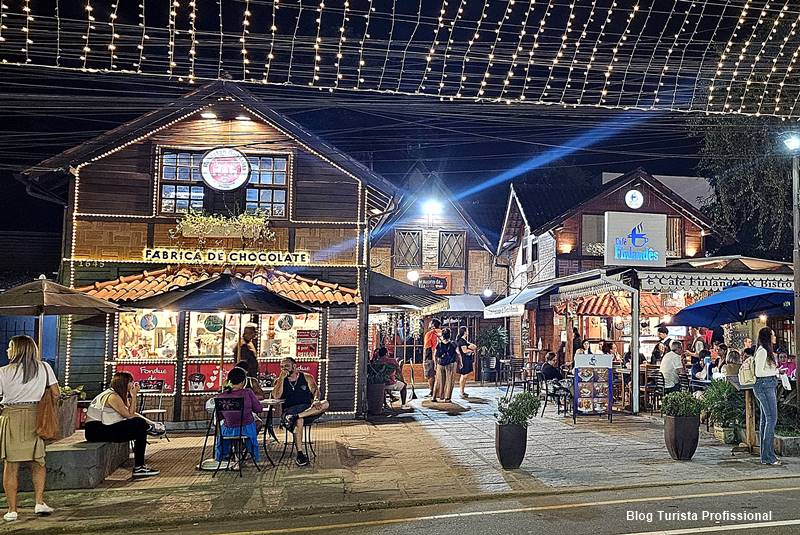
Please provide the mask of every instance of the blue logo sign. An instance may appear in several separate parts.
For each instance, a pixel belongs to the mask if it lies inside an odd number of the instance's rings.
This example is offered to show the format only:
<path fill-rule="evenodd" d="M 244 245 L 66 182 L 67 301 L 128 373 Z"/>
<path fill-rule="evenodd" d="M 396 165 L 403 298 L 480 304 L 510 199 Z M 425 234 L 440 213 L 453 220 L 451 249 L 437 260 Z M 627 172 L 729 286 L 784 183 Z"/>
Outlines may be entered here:
<path fill-rule="evenodd" d="M 627 236 L 615 238 L 614 258 L 618 260 L 627 260 L 651 262 L 658 262 L 659 258 L 659 252 L 648 246 L 649 240 L 643 228 L 643 222 L 638 223 Z"/>

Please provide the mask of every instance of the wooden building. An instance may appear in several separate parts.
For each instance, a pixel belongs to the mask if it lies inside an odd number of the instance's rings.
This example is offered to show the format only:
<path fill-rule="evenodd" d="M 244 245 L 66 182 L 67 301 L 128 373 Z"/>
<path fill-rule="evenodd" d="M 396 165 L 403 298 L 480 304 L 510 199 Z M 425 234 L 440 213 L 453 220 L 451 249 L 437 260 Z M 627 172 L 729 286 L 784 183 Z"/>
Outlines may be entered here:
<path fill-rule="evenodd" d="M 430 171 L 423 162 L 418 160 L 409 170 L 403 182 L 397 209 L 373 235 L 371 250 L 372 270 L 406 283 L 412 283 L 449 298 L 449 308 L 435 314 L 454 330 L 465 324 L 470 332 L 473 341 L 484 325 L 496 325 L 501 322 L 483 320 L 484 292 L 488 287 L 498 294 L 506 290 L 507 270 L 495 264 L 494 250 L 497 244 L 487 236 L 488 232 L 477 224 L 466 209 L 435 172 Z M 421 340 L 410 341 L 414 348 L 398 348 L 398 354 L 406 355 L 413 354 L 416 361 L 421 361 Z"/>
<path fill-rule="evenodd" d="M 348 416 L 361 412 L 366 321 L 362 297 L 366 276 L 365 264 L 368 216 L 394 207 L 395 186 L 275 111 L 235 84 L 221 81 L 210 84 L 174 102 L 37 165 L 22 176 L 31 191 L 67 206 L 60 275 L 62 282 L 99 297 L 123 303 L 206 278 L 227 268 L 284 296 L 315 308 L 319 313 L 295 317 L 216 317 L 185 312 L 112 316 L 101 322 L 72 317 L 61 318 L 60 378 L 65 385 L 85 385 L 90 393 L 100 390 L 114 370 L 126 369 L 139 378 L 165 378 L 167 387 L 162 400 L 175 421 L 204 418 L 203 403 L 221 383 L 219 352 L 225 353 L 227 367 L 232 366 L 235 341 L 245 322 L 257 321 L 262 329 L 257 343 L 264 374 L 276 373 L 279 359 L 291 354 L 317 377 L 333 413 Z M 178 227 L 190 211 L 226 217 L 220 229 Z M 243 225 L 247 214 L 268 218 L 269 232 L 254 238 Z M 222 336 L 225 331 L 233 332 L 233 341 Z"/>
<path fill-rule="evenodd" d="M 510 317 L 513 353 L 520 355 L 539 348 L 557 350 L 567 326 L 559 323 L 559 314 L 555 314 L 545 294 L 553 287 L 550 283 L 570 276 L 604 267 L 605 237 L 605 218 L 607 212 L 655 214 L 666 216 L 666 261 L 704 257 L 714 232 L 711 221 L 694 206 L 662 182 L 639 168 L 599 186 L 554 185 L 543 187 L 515 184 L 511 186 L 505 219 L 497 252 L 499 260 L 513 265 L 511 293 L 524 297 L 512 303 L 513 297 L 503 300 L 486 311 L 489 317 Z M 630 312 L 630 303 L 627 307 L 603 293 L 583 300 L 573 315 L 581 317 L 622 316 Z M 663 316 L 679 309 L 658 295 L 642 294 L 642 305 L 651 316 Z M 592 327 L 588 323 L 579 327 L 582 332 L 590 332 Z"/>

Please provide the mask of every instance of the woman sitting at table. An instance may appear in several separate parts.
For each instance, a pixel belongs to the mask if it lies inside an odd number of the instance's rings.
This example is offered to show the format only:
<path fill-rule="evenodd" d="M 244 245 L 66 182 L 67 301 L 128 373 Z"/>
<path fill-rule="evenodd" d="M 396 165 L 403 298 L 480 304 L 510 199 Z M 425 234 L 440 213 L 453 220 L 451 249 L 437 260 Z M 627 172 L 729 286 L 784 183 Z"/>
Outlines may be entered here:
<path fill-rule="evenodd" d="M 710 380 L 713 376 L 714 366 L 713 361 L 708 363 L 708 369 L 706 369 L 706 359 L 711 359 L 711 351 L 704 349 L 699 352 L 698 357 L 692 357 L 691 379 Z"/>
<path fill-rule="evenodd" d="M 252 390 L 246 388 L 247 378 L 247 372 L 242 368 L 234 367 L 228 374 L 224 392 L 216 398 L 223 399 L 240 398 L 244 400 L 244 416 L 238 411 L 223 411 L 223 420 L 220 427 L 221 436 L 238 436 L 241 429 L 241 434 L 247 437 L 246 442 L 247 451 L 257 463 L 259 459 L 258 437 L 254 413 L 261 413 L 263 408 Z M 229 457 L 231 441 L 219 439 L 216 445 L 215 458 L 219 463 Z"/>
<path fill-rule="evenodd" d="M 581 345 L 576 351 L 575 355 L 586 354 L 592 354 L 592 352 L 590 346 L 590 342 L 588 339 L 584 339 L 583 341 L 582 339 Z"/>
<path fill-rule="evenodd" d="M 545 362 L 541 369 L 542 376 L 544 377 L 545 381 L 558 380 L 563 380 L 563 375 L 560 369 L 556 366 L 557 356 L 554 352 L 548 352 L 545 358 Z"/>
<path fill-rule="evenodd" d="M 785 370 L 785 373 L 789 378 L 794 379 L 796 378 L 796 359 L 795 355 L 787 355 L 786 361 L 779 363 L 779 369 Z"/>

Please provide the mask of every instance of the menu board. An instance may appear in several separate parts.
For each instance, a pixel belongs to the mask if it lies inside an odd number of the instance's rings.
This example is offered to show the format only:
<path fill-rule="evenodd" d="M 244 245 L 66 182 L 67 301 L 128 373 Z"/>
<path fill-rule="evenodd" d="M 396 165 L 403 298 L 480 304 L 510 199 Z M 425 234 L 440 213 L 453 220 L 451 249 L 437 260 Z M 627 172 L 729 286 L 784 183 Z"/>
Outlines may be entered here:
<path fill-rule="evenodd" d="M 261 357 L 276 358 L 283 358 L 290 357 L 299 359 L 304 358 L 317 358 L 318 354 L 320 321 L 319 314 L 314 313 L 308 314 L 281 314 L 261 315 L 261 321 L 259 337 L 259 352 Z"/>
<path fill-rule="evenodd" d="M 130 372 L 136 382 L 151 380 L 164 380 L 164 393 L 173 393 L 175 390 L 175 371 L 176 367 L 173 362 L 168 364 L 119 364 L 115 366 L 115 372 Z"/>
<path fill-rule="evenodd" d="M 577 417 L 581 415 L 596 415 L 607 414 L 609 422 L 612 421 L 613 397 L 613 355 L 601 355 L 587 354 L 575 356 L 575 362 L 573 392 L 573 421 L 577 422 Z"/>

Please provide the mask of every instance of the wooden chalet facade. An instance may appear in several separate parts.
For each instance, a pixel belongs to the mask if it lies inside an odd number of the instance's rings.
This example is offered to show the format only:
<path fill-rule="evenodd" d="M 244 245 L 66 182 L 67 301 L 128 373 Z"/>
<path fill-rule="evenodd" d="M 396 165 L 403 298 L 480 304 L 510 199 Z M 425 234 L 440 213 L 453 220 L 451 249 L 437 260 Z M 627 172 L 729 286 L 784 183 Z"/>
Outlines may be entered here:
<path fill-rule="evenodd" d="M 634 212 L 665 215 L 667 223 L 667 261 L 704 257 L 708 246 L 707 239 L 714 232 L 710 220 L 666 185 L 640 168 L 599 186 L 559 186 L 537 187 L 517 183 L 511 186 L 505 219 L 497 252 L 499 261 L 513 265 L 511 277 L 511 294 L 530 288 L 545 288 L 549 281 L 604 267 L 605 228 L 604 221 L 606 212 Z M 558 326 L 559 317 L 550 306 L 547 297 L 528 302 L 522 315 L 510 315 L 512 351 L 519 355 L 538 348 L 540 339 L 543 350 L 557 350 L 565 325 Z M 599 296 L 583 303 L 585 315 L 615 315 L 610 307 L 604 307 Z M 668 310 L 662 304 L 648 301 L 653 311 Z M 637 192 L 635 202 L 630 201 L 630 192 Z"/>
<path fill-rule="evenodd" d="M 233 364 L 234 343 L 219 332 L 237 335 L 246 322 L 258 321 L 261 333 L 257 343 L 263 374 L 276 373 L 280 358 L 291 354 L 316 375 L 334 414 L 350 416 L 361 412 L 366 320 L 363 299 L 368 215 L 392 209 L 396 190 L 390 183 L 270 108 L 233 83 L 221 81 L 206 86 L 162 108 L 36 166 L 22 175 L 32 193 L 61 202 L 67 207 L 60 275 L 63 283 L 121 304 L 206 278 L 226 268 L 284 296 L 317 309 L 317 313 L 299 317 L 214 317 L 189 313 L 107 318 L 105 323 L 68 316 L 61 319 L 59 365 L 63 385 L 85 385 L 90 393 L 101 389 L 115 369 L 130 370 L 138 378 L 167 378 L 167 388 L 162 400 L 172 420 L 205 419 L 203 404 L 220 383 L 219 352 L 225 353 L 227 368 Z M 186 230 L 176 232 L 176 223 L 192 210 L 234 218 L 247 213 L 267 214 L 273 236 L 255 241 L 235 229 L 200 237 Z M 219 148 L 234 149 L 247 160 L 245 183 L 233 190 L 213 188 L 203 175 L 207 155 Z M 208 262 L 208 251 L 220 251 L 228 261 Z M 209 164 L 230 163 L 228 158 Z"/>

